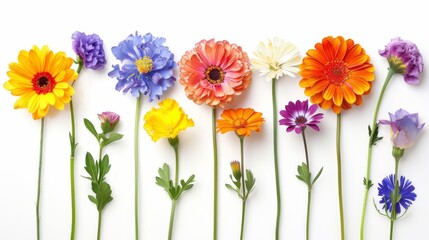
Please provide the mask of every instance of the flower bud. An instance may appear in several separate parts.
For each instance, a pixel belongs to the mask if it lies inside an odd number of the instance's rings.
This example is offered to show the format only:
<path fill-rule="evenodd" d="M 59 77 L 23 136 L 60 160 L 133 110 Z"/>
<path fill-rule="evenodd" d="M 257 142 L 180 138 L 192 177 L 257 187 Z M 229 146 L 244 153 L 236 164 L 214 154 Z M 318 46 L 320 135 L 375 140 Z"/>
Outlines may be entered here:
<path fill-rule="evenodd" d="M 232 171 L 234 178 L 238 181 L 240 181 L 242 175 L 240 166 L 240 162 L 237 161 L 233 161 L 230 163 Z"/>
<path fill-rule="evenodd" d="M 113 112 L 105 111 L 107 112 L 103 112 L 100 114 L 98 114 L 98 117 L 101 123 L 101 127 L 104 134 L 105 132 L 105 134 L 113 131 L 120 119 L 120 116 L 117 114 Z"/>

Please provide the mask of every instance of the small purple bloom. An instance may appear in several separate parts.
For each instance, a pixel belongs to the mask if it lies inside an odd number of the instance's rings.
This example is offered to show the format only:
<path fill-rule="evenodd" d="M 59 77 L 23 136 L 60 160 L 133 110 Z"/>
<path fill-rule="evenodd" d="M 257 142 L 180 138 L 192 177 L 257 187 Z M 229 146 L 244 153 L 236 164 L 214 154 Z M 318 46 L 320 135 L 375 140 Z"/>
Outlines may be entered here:
<path fill-rule="evenodd" d="M 120 119 L 120 116 L 113 112 L 107 111 L 105 112 L 100 113 L 102 114 L 98 114 L 98 117 L 101 123 L 101 126 L 103 133 L 107 133 L 113 131 Z"/>
<path fill-rule="evenodd" d="M 323 114 L 319 113 L 315 114 L 318 108 L 317 104 L 313 104 L 308 108 L 308 100 L 303 101 L 297 100 L 296 103 L 290 102 L 285 106 L 285 110 L 280 110 L 280 115 L 285 118 L 279 120 L 279 124 L 288 126 L 286 130 L 287 132 L 291 132 L 293 129 L 298 135 L 308 126 L 317 131 L 319 131 L 319 127 L 317 126 L 323 118 Z"/>
<path fill-rule="evenodd" d="M 399 180 L 399 201 L 396 203 L 395 208 L 396 213 L 401 213 L 401 207 L 404 209 L 408 209 L 408 208 L 416 198 L 418 196 L 414 192 L 415 188 L 412 184 L 412 182 L 407 179 L 402 175 Z M 382 197 L 379 203 L 383 204 L 383 209 L 387 209 L 390 212 L 392 212 L 392 201 L 391 197 L 394 190 L 394 175 L 392 174 L 383 179 L 381 183 L 378 184 L 378 195 Z"/>
<path fill-rule="evenodd" d="M 112 47 L 112 51 L 116 58 L 121 61 L 122 66 L 114 65 L 112 71 L 107 74 L 113 78 L 117 78 L 118 82 L 115 90 L 122 91 L 125 95 L 129 90 L 134 97 L 139 97 L 141 93 L 145 95 L 149 94 L 149 102 L 153 101 L 156 97 L 158 100 L 165 90 L 173 85 L 176 79 L 173 75 L 173 70 L 177 65 L 174 59 L 174 55 L 170 52 L 168 47 L 164 46 L 165 38 L 161 38 L 155 37 L 148 33 L 143 36 L 137 34 L 131 35 L 114 47 Z"/>
<path fill-rule="evenodd" d="M 380 55 L 387 58 L 391 69 L 395 70 L 396 73 L 400 73 L 404 75 L 404 79 L 406 83 L 411 84 L 417 84 L 419 81 L 419 76 L 423 69 L 423 59 L 416 45 L 412 42 L 403 40 L 399 37 L 392 39 L 390 43 L 386 46 L 384 50 L 379 50 Z"/>
<path fill-rule="evenodd" d="M 390 125 L 391 129 L 391 140 L 394 146 L 401 149 L 407 149 L 413 145 L 418 135 L 423 128 L 425 124 L 419 124 L 418 117 L 418 113 L 410 114 L 405 110 L 400 109 L 395 112 L 395 114 L 389 113 L 390 117 L 390 121 L 388 120 L 380 120 L 379 122 L 382 124 Z"/>
<path fill-rule="evenodd" d="M 81 32 L 75 32 L 72 36 L 73 41 L 72 42 L 72 47 L 74 51 L 82 60 L 86 69 L 99 70 L 103 69 L 106 63 L 105 53 L 103 46 L 103 42 L 97 34 L 86 35 L 85 33 Z"/>

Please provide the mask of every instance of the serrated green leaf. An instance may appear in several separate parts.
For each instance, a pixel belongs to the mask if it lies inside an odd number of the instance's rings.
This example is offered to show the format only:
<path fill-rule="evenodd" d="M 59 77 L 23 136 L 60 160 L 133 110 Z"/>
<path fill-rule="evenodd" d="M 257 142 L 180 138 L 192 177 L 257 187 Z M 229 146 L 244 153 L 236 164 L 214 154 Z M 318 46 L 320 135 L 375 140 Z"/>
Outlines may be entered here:
<path fill-rule="evenodd" d="M 87 120 L 89 119 L 84 118 L 84 122 L 85 126 L 89 131 L 97 140 L 97 142 L 99 142 L 100 138 L 94 126 L 91 121 Z"/>
<path fill-rule="evenodd" d="M 122 139 L 123 135 L 118 133 L 111 133 L 109 137 L 101 143 L 102 147 L 106 146 L 111 143 L 119 140 Z"/>

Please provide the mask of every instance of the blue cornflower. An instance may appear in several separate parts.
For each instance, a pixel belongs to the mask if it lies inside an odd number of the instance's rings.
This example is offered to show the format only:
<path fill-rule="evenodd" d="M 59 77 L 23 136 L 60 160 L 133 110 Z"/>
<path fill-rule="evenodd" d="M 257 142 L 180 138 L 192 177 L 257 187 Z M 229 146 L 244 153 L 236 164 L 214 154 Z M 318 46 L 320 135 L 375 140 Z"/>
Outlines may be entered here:
<path fill-rule="evenodd" d="M 103 41 L 97 34 L 93 34 L 87 35 L 85 33 L 76 31 L 72 36 L 73 41 L 72 42 L 72 47 L 75 53 L 79 56 L 83 63 L 86 69 L 99 70 L 103 69 L 106 63 L 105 53 L 103 46 Z"/>
<path fill-rule="evenodd" d="M 112 71 L 108 74 L 111 78 L 116 77 L 118 81 L 116 85 L 116 90 L 121 91 L 126 94 L 129 90 L 134 97 L 139 97 L 142 92 L 145 95 L 149 94 L 149 101 L 153 101 L 156 97 L 158 100 L 165 90 L 173 85 L 176 79 L 173 75 L 173 70 L 177 65 L 174 59 L 174 55 L 170 52 L 168 47 L 164 46 L 165 38 L 161 38 L 153 37 L 150 33 L 140 36 L 136 31 L 135 35 L 131 35 L 119 43 L 118 46 L 112 47 L 112 51 L 115 57 L 121 61 L 122 66 L 114 65 Z"/>
<path fill-rule="evenodd" d="M 403 176 L 401 176 L 399 182 L 399 201 L 396 205 L 396 212 L 397 214 L 401 213 L 401 207 L 408 210 L 408 208 L 416 198 L 417 195 L 414 192 L 415 187 L 411 184 L 413 183 L 407 179 Z M 383 204 L 383 209 L 387 208 L 390 213 L 392 210 L 391 194 L 393 193 L 394 189 L 394 175 L 392 174 L 383 179 L 381 184 L 379 183 L 378 191 L 379 191 L 378 195 L 382 197 L 379 203 Z"/>

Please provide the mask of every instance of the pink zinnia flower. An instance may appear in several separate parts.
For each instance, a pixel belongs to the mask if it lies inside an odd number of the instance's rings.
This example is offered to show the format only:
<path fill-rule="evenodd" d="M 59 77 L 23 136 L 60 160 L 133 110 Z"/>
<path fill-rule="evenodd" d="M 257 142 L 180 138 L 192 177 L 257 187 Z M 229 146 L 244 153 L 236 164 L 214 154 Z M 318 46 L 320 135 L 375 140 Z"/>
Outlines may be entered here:
<path fill-rule="evenodd" d="M 194 49 L 186 52 L 179 63 L 180 73 L 180 83 L 184 86 L 187 97 L 198 104 L 206 104 L 212 107 L 219 106 L 224 107 L 224 104 L 232 101 L 235 95 L 240 95 L 249 85 L 251 78 L 250 62 L 246 53 L 238 46 L 227 41 L 218 41 L 212 40 L 202 40 L 196 44 Z"/>

